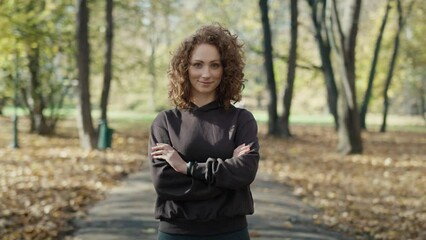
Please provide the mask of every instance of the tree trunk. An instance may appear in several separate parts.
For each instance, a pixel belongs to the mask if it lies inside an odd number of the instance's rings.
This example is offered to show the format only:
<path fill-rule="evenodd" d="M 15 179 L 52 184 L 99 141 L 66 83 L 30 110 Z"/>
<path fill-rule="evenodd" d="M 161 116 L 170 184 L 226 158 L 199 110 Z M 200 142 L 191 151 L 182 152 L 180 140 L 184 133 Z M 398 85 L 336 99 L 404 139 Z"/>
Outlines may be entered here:
<path fill-rule="evenodd" d="M 282 135 L 285 137 L 291 137 L 292 135 L 290 131 L 289 124 L 289 120 L 291 108 L 292 99 L 293 95 L 294 83 L 296 72 L 297 47 L 298 27 L 298 9 L 297 0 L 291 0 L 290 13 L 291 11 L 291 37 L 288 62 L 287 82 L 284 93 L 283 102 L 283 114 L 281 119 L 282 125 Z"/>
<path fill-rule="evenodd" d="M 337 85 L 336 85 L 332 63 L 331 58 L 331 50 L 330 41 L 326 32 L 324 29 L 325 27 L 325 11 L 326 9 L 325 4 L 325 0 L 318 1 L 316 0 L 308 0 L 308 4 L 309 4 L 312 10 L 312 15 L 311 15 L 314 27 L 315 27 L 315 35 L 322 63 L 322 71 L 324 75 L 325 82 L 327 91 L 327 98 L 328 108 L 334 119 L 335 125 L 335 129 L 338 129 L 337 97 L 338 97 Z M 322 15 L 318 16 L 319 9 L 318 8 L 319 3 L 321 3 L 321 14 Z"/>
<path fill-rule="evenodd" d="M 112 61 L 113 39 L 113 0 L 107 0 L 106 7 L 106 19 L 107 25 L 105 38 L 106 44 L 105 58 L 104 71 L 104 76 L 102 93 L 101 98 L 101 121 L 107 122 L 107 111 L 110 88 L 112 76 Z"/>
<path fill-rule="evenodd" d="M 424 79 L 423 82 L 423 83 L 420 89 L 419 90 L 419 95 L 420 109 L 420 113 L 423 118 L 426 124 L 426 101 L 425 97 L 426 93 L 425 90 L 426 86 L 425 82 L 426 82 Z"/>
<path fill-rule="evenodd" d="M 333 23 L 337 29 L 337 41 L 335 42 L 336 58 L 340 70 L 341 84 L 341 92 L 339 93 L 338 106 L 339 125 L 338 134 L 338 145 L 337 150 L 343 154 L 347 154 L 362 153 L 362 143 L 355 89 L 355 54 L 356 38 L 358 30 L 358 25 L 361 6 L 361 0 L 357 0 L 348 2 L 347 3 L 344 15 L 345 19 L 341 23 L 335 0 L 333 0 L 331 5 L 333 13 Z M 333 29 L 330 28 L 331 34 L 334 34 Z"/>
<path fill-rule="evenodd" d="M 264 64 L 267 77 L 267 83 L 269 95 L 268 116 L 268 135 L 280 135 L 280 128 L 278 123 L 277 102 L 276 86 L 273 66 L 272 47 L 271 32 L 268 15 L 268 0 L 260 0 L 259 3 L 261 14 L 261 18 L 263 30 L 264 37 L 263 41 L 264 49 Z"/>
<path fill-rule="evenodd" d="M 422 114 L 423 119 L 425 122 L 426 124 L 426 101 L 425 96 L 426 90 L 425 92 L 426 86 L 426 81 L 424 80 L 422 84 L 420 90 L 419 88 L 419 93 L 420 111 L 421 116 Z"/>
<path fill-rule="evenodd" d="M 30 132 L 39 134 L 40 135 L 48 135 L 50 132 L 48 127 L 46 123 L 46 119 L 42 112 L 45 108 L 45 103 L 41 91 L 41 85 L 39 77 L 40 66 L 39 61 L 40 53 L 39 46 L 33 47 L 29 45 L 27 48 L 28 64 L 29 71 L 30 75 L 30 80 L 29 97 L 32 99 L 29 101 L 30 123 Z"/>
<path fill-rule="evenodd" d="M 382 21 L 380 28 L 378 37 L 376 41 L 375 49 L 372 62 L 370 71 L 369 76 L 368 84 L 360 110 L 360 125 L 362 129 L 366 129 L 366 116 L 368 109 L 369 102 L 371 98 L 373 85 L 376 69 L 378 59 L 382 40 L 383 33 L 387 22 L 389 10 L 390 10 L 390 0 L 387 0 L 385 14 Z"/>
<path fill-rule="evenodd" d="M 401 4 L 399 0 L 397 0 L 397 8 L 399 17 L 398 18 L 398 29 L 395 35 L 394 43 L 394 47 L 392 55 L 390 62 L 388 73 L 386 79 L 384 88 L 383 93 L 383 118 L 382 123 L 380 128 L 380 132 L 386 132 L 387 122 L 387 117 L 389 105 L 388 89 L 389 89 L 393 75 L 393 72 L 396 61 L 397 55 L 399 48 L 399 38 L 400 32 L 402 29 L 402 21 Z"/>
<path fill-rule="evenodd" d="M 88 36 L 88 27 L 89 15 L 86 0 L 77 0 L 77 14 L 76 18 L 77 26 L 76 43 L 77 41 L 77 54 L 78 76 L 78 85 L 77 89 L 79 94 L 79 111 L 78 115 L 80 143 L 83 149 L 94 149 L 96 146 L 96 135 L 93 127 L 93 123 L 91 113 L 90 93 L 89 74 L 89 68 L 90 60 Z"/>
<path fill-rule="evenodd" d="M 394 46 L 393 53 L 390 62 L 388 73 L 386 79 L 384 88 L 383 93 L 384 102 L 383 111 L 383 119 L 382 124 L 380 128 L 380 132 L 386 132 L 387 118 L 388 111 L 389 105 L 388 91 L 392 80 L 394 68 L 396 63 L 399 47 L 400 38 L 400 34 L 404 26 L 406 17 L 408 16 L 411 11 L 412 7 L 414 3 L 414 0 L 410 2 L 409 9 L 406 16 L 404 18 L 402 10 L 401 1 L 402 0 L 397 0 L 398 23 L 398 28 L 396 34 L 395 32 Z"/>
<path fill-rule="evenodd" d="M 152 15 L 149 27 L 151 33 L 152 32 L 149 37 L 150 48 L 150 55 L 148 61 L 148 66 L 149 82 L 151 90 L 150 91 L 150 98 L 149 100 L 150 104 L 155 112 L 157 110 L 156 95 L 157 84 L 156 65 L 156 52 L 158 41 L 157 36 L 155 33 L 156 26 L 155 25 L 155 14 L 153 17 Z M 156 12 L 155 6 L 154 5 L 152 10 L 153 14 Z"/>
<path fill-rule="evenodd" d="M 156 60 L 155 62 L 156 56 L 156 41 L 152 38 L 151 45 L 151 52 L 149 58 L 148 68 L 149 76 L 149 80 L 151 89 L 150 94 L 150 104 L 155 112 L 157 110 L 156 95 L 157 84 L 156 67 Z"/>
<path fill-rule="evenodd" d="M 4 112 L 3 114 L 3 109 L 6 104 L 6 102 L 7 98 L 5 97 L 0 97 L 0 116 L 3 116 Z"/>

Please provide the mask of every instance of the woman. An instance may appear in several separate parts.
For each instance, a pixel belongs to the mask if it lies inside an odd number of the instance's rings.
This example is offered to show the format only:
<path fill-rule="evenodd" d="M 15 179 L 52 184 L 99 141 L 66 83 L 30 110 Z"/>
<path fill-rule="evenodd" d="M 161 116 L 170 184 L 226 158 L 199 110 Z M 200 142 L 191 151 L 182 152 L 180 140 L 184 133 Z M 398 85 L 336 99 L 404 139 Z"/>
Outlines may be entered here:
<path fill-rule="evenodd" d="M 259 155 L 259 148 L 257 136 L 257 124 L 252 114 L 248 111 L 231 105 L 231 101 L 235 103 L 241 99 L 241 92 L 244 86 L 244 66 L 242 46 L 236 35 L 232 35 L 229 30 L 219 25 L 206 25 L 197 30 L 195 34 L 184 40 L 173 55 L 168 73 L 170 81 L 169 96 L 176 108 L 161 112 L 152 123 L 150 139 L 150 163 L 153 183 L 157 194 L 155 209 L 155 217 L 160 220 L 158 239 L 163 240 L 179 239 L 240 240 L 249 239 L 246 216 L 254 211 L 250 185 L 255 178 L 258 167 Z"/>

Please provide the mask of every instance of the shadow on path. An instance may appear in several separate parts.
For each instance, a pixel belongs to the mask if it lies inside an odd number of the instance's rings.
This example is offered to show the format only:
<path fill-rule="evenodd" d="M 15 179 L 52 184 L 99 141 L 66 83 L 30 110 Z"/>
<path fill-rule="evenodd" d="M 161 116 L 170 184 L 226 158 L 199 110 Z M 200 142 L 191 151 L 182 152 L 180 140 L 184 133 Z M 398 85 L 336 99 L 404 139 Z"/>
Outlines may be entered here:
<path fill-rule="evenodd" d="M 101 201 L 89 210 L 89 214 L 87 218 L 75 221 L 78 228 L 73 237 L 76 240 L 156 240 L 158 222 L 154 218 L 155 191 L 152 186 L 148 169 L 131 175 L 120 185 L 110 190 L 105 200 Z M 270 180 L 267 175 L 260 172 L 252 187 L 255 204 L 255 214 L 248 217 L 249 227 L 253 240 L 303 239 L 312 240 L 331 240 L 350 239 L 342 234 L 334 232 L 318 225 L 312 223 L 311 217 L 315 210 L 304 203 L 299 199 L 293 196 L 291 187 Z"/>
<path fill-rule="evenodd" d="M 316 240 L 345 240 L 350 238 L 341 233 L 335 232 L 326 228 L 326 227 L 314 224 L 311 216 L 315 214 L 316 210 L 305 203 L 299 198 L 292 195 L 293 189 L 290 187 L 274 181 L 267 175 L 263 173 L 259 173 L 252 187 L 253 196 L 255 204 L 255 211 L 254 215 L 248 217 L 249 227 L 253 240 L 276 240 L 293 239 Z"/>

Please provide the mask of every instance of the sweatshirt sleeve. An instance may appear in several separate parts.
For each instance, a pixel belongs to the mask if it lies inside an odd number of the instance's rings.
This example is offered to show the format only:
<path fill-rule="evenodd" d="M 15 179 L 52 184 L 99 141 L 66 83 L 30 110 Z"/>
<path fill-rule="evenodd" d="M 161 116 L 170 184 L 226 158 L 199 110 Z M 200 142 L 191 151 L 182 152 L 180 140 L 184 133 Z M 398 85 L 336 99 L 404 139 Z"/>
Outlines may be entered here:
<path fill-rule="evenodd" d="M 230 189 L 235 189 L 244 188 L 251 184 L 254 180 L 257 172 L 259 159 L 259 145 L 257 135 L 258 129 L 257 124 L 253 116 L 250 112 L 245 110 L 241 115 L 238 124 L 235 139 L 235 146 L 238 146 L 242 144 L 252 144 L 250 152 L 242 156 L 228 159 L 220 159 L 210 158 L 204 163 L 198 163 L 193 172 L 193 178 L 205 181 L 210 185 Z"/>
<path fill-rule="evenodd" d="M 155 159 L 151 157 L 151 147 L 158 143 L 166 143 L 173 147 L 168 132 L 164 114 L 160 114 L 151 126 L 149 147 L 148 148 L 148 156 L 150 164 L 150 168 L 153 184 L 159 198 L 166 200 L 199 200 L 212 198 L 222 193 L 224 190 L 215 186 L 209 185 L 204 181 L 198 180 L 177 172 L 164 160 L 160 159 Z"/>

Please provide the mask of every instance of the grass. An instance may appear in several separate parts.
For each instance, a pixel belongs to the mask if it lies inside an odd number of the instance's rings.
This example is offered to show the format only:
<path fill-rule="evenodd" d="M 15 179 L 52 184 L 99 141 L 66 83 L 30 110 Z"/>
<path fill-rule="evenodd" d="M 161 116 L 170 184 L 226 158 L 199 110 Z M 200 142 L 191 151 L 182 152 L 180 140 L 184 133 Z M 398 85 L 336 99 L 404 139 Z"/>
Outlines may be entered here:
<path fill-rule="evenodd" d="M 158 113 L 148 111 L 146 112 L 127 110 L 111 110 L 107 113 L 112 127 L 115 125 L 122 126 L 133 123 L 150 123 Z M 392 131 L 399 131 L 422 132 L 426 133 L 426 123 L 420 116 L 398 115 L 394 115 L 388 115 L 387 130 Z M 290 123 L 296 125 L 311 125 L 334 126 L 334 118 L 329 114 L 310 114 L 306 113 L 306 114 L 297 113 L 290 116 Z M 371 131 L 375 132 L 379 130 L 382 120 L 382 115 L 380 114 L 371 113 L 367 115 L 367 128 Z M 268 122 L 268 114 L 266 110 L 253 110 L 252 112 L 258 122 L 262 124 Z M 70 118 L 74 117 L 76 113 L 76 109 L 68 108 L 64 108 L 59 111 L 62 118 Z M 14 112 L 14 108 L 10 107 L 4 107 L 4 116 L 13 116 Z M 92 112 L 92 116 L 96 124 L 96 119 L 98 119 L 100 115 L 100 110 L 95 108 Z M 17 109 L 18 116 L 26 116 L 28 113 L 22 107 Z M 48 114 L 49 110 L 46 110 L 46 114 Z"/>
<path fill-rule="evenodd" d="M 387 130 L 392 131 L 402 131 L 419 132 L 426 133 L 426 122 L 419 116 L 397 115 L 388 115 L 387 126 Z M 290 116 L 290 124 L 299 125 L 311 125 L 330 126 L 334 126 L 334 121 L 333 117 L 329 114 L 294 114 Z M 367 125 L 367 129 L 372 132 L 376 132 L 379 131 L 382 121 L 382 114 L 368 114 L 366 119 Z M 259 123 L 267 123 L 268 119 L 268 115 L 266 111 L 258 111 L 253 111 L 254 116 Z"/>

